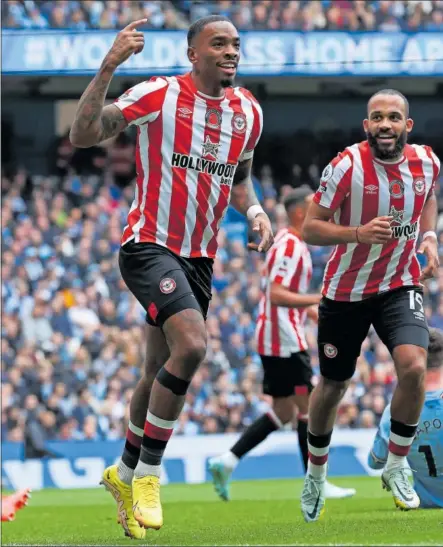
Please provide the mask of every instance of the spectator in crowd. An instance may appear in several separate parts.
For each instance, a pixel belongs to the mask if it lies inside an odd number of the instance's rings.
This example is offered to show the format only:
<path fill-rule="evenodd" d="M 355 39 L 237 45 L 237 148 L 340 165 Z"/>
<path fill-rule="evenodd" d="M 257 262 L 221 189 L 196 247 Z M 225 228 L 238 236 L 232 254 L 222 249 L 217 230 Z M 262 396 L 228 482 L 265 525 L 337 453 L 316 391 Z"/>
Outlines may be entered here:
<path fill-rule="evenodd" d="M 285 29 L 310 31 L 321 30 L 367 30 L 398 31 L 441 30 L 443 23 L 443 5 L 441 0 L 281 0 L 277 2 L 272 0 L 223 0 L 204 2 L 200 0 L 43 0 L 7 0 L 2 3 L 4 26 L 8 28 L 42 29 L 47 28 L 69 28 L 74 30 L 124 28 L 130 21 L 147 18 L 146 28 L 161 29 L 185 29 L 198 18 L 211 14 L 218 14 L 231 18 L 240 30 L 280 30 Z"/>
<path fill-rule="evenodd" d="M 57 457 L 57 454 L 51 451 L 46 448 L 46 442 L 56 437 L 56 419 L 54 413 L 41 407 L 38 411 L 35 416 L 31 415 L 26 423 L 24 439 L 25 455 L 24 453 L 26 459 L 40 459 L 46 457 Z"/>
<path fill-rule="evenodd" d="M 100 173 L 87 158 L 77 173 L 70 150 L 61 151 L 59 158 L 65 158 L 50 177 L 32 176 L 20 169 L 11 175 L 3 175 L 2 226 L 2 441 L 23 441 L 23 430 L 30 451 L 46 450 L 45 444 L 48 439 L 122 439 L 127 425 L 126 405 L 139 378 L 143 344 L 144 312 L 124 286 L 116 266 L 120 236 L 133 195 L 132 174 L 124 160 L 132 140 L 126 137 L 116 144 L 118 152 L 112 150 L 112 142 L 99 153 L 106 160 Z M 242 430 L 267 408 L 268 400 L 261 392 L 261 370 L 254 345 L 253 334 L 258 311 L 262 257 L 244 250 L 249 236 L 245 219 L 230 210 L 220 230 L 220 249 L 215 263 L 213 297 L 207 323 L 209 340 L 206 360 L 195 376 L 175 434 L 217 433 Z M 351 138 L 343 132 L 301 132 L 280 141 L 276 135 L 264 135 L 256 156 L 256 173 L 261 180 L 257 189 L 277 229 L 284 221 L 279 200 L 292 185 L 309 183 L 314 188 L 325 160 L 318 152 L 329 158 Z M 372 330 L 363 345 L 356 372 L 338 416 L 339 427 L 375 427 L 394 387 L 395 376 L 390 355 Z M 438 278 L 427 283 L 425 290 L 426 314 L 431 325 L 443 328 L 443 271 L 441 267 Z M 312 290 L 318 290 L 330 249 L 312 247 L 313 267 Z M 314 369 L 318 372 L 315 324 L 309 323 L 307 331 Z M 439 230 L 439 247 L 443 265 L 443 199 L 441 181 L 437 188 L 440 209 Z M 282 170 L 280 158 L 292 158 L 294 149 L 300 151 L 297 170 L 289 160 Z M 63 13 L 71 13 L 70 3 L 56 3 Z M 430 142 L 437 154 L 442 157 L 441 142 Z M 224 10 L 235 4 L 224 2 Z"/>

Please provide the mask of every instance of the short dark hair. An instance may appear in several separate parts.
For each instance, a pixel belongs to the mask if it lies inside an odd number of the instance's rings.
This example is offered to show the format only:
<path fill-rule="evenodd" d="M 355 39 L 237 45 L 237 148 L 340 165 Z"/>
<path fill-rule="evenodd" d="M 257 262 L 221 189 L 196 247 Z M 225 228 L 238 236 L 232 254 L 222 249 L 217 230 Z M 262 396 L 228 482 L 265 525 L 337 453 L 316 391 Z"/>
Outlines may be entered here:
<path fill-rule="evenodd" d="M 283 199 L 283 204 L 285 209 L 287 213 L 293 205 L 297 205 L 304 202 L 308 196 L 314 193 L 312 189 L 306 185 L 302 186 L 290 191 Z"/>
<path fill-rule="evenodd" d="M 428 350 L 427 369 L 435 369 L 439 368 L 443 366 L 443 331 L 434 327 L 429 329 L 430 338 Z"/>
<path fill-rule="evenodd" d="M 385 89 L 383 89 L 378 91 L 371 96 L 368 102 L 368 106 L 371 100 L 375 97 L 379 95 L 389 95 L 398 96 L 404 101 L 405 107 L 406 117 L 409 117 L 409 102 L 407 98 L 406 98 L 404 94 L 397 90 L 389 88 Z"/>
<path fill-rule="evenodd" d="M 187 35 L 187 41 L 189 47 L 196 36 L 209 24 L 217 22 L 228 22 L 233 24 L 231 20 L 225 16 L 219 15 L 208 15 L 210 16 L 203 17 L 197 20 L 189 27 Z"/>

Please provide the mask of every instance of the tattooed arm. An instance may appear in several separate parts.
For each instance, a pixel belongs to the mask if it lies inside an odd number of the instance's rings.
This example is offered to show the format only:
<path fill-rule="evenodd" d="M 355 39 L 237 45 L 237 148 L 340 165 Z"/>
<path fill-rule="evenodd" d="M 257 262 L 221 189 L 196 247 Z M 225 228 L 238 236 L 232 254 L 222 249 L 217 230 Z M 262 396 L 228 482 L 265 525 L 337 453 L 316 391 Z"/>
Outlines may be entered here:
<path fill-rule="evenodd" d="M 146 18 L 131 23 L 118 34 L 113 45 L 103 61 L 99 71 L 87 88 L 80 99 L 70 133 L 70 140 L 73 145 L 78 147 L 87 148 L 118 134 L 125 128 L 127 124 L 120 110 L 114 105 L 103 106 L 111 80 L 117 67 L 134 53 L 138 53 L 143 49 L 144 43 L 143 33 L 137 31 L 135 27 L 146 22 Z"/>
<path fill-rule="evenodd" d="M 83 94 L 78 104 L 76 115 L 70 131 L 70 141 L 74 146 L 82 148 L 87 148 L 116 135 L 122 131 L 127 125 L 121 110 L 114 105 L 103 106 L 109 84 L 114 71 L 105 67 L 100 70 Z"/>
<path fill-rule="evenodd" d="M 273 234 L 270 220 L 267 214 L 261 209 L 258 199 L 256 195 L 251 177 L 252 162 L 252 158 L 240 162 L 235 173 L 231 195 L 231 205 L 247 217 L 253 224 L 253 232 L 259 232 L 261 239 L 260 244 L 249 243 L 248 248 L 255 250 L 266 252 L 273 244 Z M 251 215 L 250 207 L 257 207 L 258 213 Z"/>

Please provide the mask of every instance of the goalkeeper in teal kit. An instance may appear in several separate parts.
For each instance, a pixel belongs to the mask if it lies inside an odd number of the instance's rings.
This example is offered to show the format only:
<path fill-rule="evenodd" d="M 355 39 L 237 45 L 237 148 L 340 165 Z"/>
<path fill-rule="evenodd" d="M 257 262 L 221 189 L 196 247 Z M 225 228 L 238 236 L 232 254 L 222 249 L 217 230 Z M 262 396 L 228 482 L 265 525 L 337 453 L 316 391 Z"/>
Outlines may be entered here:
<path fill-rule="evenodd" d="M 443 508 L 443 331 L 431 327 L 426 376 L 426 395 L 415 437 L 409 453 L 407 459 L 413 473 L 414 487 L 421 501 L 420 508 Z M 374 469 L 380 469 L 384 467 L 387 458 L 390 429 L 390 405 L 388 405 L 383 413 L 378 431 L 368 458 L 368 465 Z"/>

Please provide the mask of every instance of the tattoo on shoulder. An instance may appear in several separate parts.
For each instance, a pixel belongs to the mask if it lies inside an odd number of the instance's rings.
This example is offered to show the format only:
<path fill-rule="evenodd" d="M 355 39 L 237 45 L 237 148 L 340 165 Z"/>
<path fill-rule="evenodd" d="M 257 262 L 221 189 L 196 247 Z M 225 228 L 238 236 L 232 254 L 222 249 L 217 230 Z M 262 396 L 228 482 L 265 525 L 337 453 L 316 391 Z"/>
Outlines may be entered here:
<path fill-rule="evenodd" d="M 127 125 L 126 121 L 122 113 L 118 108 L 113 105 L 109 105 L 103 109 L 101 118 L 102 126 L 101 136 L 100 140 L 105 140 L 114 136 L 121 132 Z"/>

